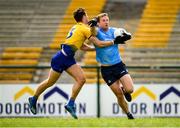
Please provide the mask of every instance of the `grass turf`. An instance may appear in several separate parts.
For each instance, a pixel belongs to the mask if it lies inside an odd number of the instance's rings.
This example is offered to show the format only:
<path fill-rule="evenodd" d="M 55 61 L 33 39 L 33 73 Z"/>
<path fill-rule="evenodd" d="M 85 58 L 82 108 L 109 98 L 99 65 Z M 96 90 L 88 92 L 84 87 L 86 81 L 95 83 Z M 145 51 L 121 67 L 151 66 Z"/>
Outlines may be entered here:
<path fill-rule="evenodd" d="M 70 127 L 180 127 L 180 118 L 138 118 L 134 120 L 129 120 L 126 118 L 99 118 L 101 119 L 95 118 L 81 118 L 77 120 L 75 120 L 71 118 L 0 118 L 0 127 L 67 127 L 65 128 Z"/>

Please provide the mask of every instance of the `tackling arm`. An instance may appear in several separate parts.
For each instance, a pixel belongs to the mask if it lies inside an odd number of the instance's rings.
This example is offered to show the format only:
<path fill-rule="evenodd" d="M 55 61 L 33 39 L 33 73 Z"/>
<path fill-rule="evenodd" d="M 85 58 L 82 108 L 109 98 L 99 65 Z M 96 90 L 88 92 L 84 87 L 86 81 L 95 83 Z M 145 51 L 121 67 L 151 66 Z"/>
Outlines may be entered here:
<path fill-rule="evenodd" d="M 89 45 L 85 43 L 81 46 L 81 48 L 80 49 L 84 51 L 94 51 L 95 49 L 96 48 L 92 47 Z"/>

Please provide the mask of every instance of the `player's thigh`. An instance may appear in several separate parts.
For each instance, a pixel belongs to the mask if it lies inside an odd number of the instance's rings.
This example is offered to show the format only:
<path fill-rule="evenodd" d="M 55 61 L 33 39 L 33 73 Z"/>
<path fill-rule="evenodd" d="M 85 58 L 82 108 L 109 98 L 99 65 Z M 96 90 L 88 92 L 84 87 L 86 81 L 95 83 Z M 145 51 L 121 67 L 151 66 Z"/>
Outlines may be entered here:
<path fill-rule="evenodd" d="M 65 71 L 70 75 L 78 82 L 86 83 L 85 82 L 85 77 L 84 73 L 82 69 L 78 64 L 75 64 L 71 66 Z"/>
<path fill-rule="evenodd" d="M 130 74 L 127 74 L 125 75 L 120 78 L 120 82 L 122 83 L 123 87 L 124 88 L 126 92 L 131 93 L 132 93 L 134 89 L 133 86 L 133 82 L 131 77 Z"/>
<path fill-rule="evenodd" d="M 49 72 L 48 81 L 48 83 L 50 83 L 54 84 L 58 79 L 60 77 L 61 73 L 55 71 L 51 68 Z"/>
<path fill-rule="evenodd" d="M 122 92 L 119 80 L 117 80 L 117 81 L 113 83 L 113 84 L 109 86 L 113 92 L 117 97 L 119 97 L 123 96 L 123 92 Z"/>

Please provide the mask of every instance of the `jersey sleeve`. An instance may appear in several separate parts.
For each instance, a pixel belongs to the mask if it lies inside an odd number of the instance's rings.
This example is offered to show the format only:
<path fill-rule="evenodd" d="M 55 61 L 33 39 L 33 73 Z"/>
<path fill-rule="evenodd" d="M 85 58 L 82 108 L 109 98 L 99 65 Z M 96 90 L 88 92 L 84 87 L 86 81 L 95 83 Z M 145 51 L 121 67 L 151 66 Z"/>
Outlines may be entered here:
<path fill-rule="evenodd" d="M 98 27 L 94 27 L 90 28 L 92 36 L 96 36 L 98 31 Z"/>

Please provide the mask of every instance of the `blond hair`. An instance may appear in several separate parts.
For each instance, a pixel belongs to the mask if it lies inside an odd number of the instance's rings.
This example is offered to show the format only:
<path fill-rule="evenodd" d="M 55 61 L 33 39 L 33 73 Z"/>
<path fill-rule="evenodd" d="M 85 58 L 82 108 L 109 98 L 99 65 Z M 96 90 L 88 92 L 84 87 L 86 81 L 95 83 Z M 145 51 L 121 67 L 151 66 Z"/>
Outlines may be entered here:
<path fill-rule="evenodd" d="M 108 14 L 106 13 L 100 13 L 100 14 L 96 16 L 97 20 L 98 23 L 100 21 L 100 17 L 101 18 L 105 16 L 108 16 Z"/>

